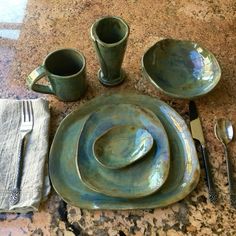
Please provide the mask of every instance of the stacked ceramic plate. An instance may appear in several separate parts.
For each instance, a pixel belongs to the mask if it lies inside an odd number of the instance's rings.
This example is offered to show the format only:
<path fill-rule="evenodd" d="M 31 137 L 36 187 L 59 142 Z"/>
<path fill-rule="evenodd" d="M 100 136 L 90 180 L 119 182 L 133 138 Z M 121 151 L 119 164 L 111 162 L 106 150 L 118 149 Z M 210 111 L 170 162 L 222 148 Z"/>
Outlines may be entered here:
<path fill-rule="evenodd" d="M 199 179 L 199 165 L 194 144 L 185 122 L 170 106 L 159 100 L 143 95 L 121 93 L 119 94 L 102 96 L 91 101 L 78 110 L 74 111 L 63 120 L 56 134 L 50 151 L 49 168 L 52 183 L 56 191 L 66 202 L 82 208 L 97 209 L 124 209 L 151 208 L 163 206 L 173 203 L 182 199 L 194 189 Z"/>
<path fill-rule="evenodd" d="M 82 181 L 91 189 L 109 196 L 128 198 L 133 198 L 142 197 L 151 194 L 161 187 L 167 178 L 169 170 L 169 148 L 167 136 L 163 126 L 157 117 L 150 111 L 131 104 L 121 104 L 117 105 L 104 105 L 98 111 L 91 113 L 85 123 L 82 130 L 79 140 L 77 158 L 76 162 L 78 171 Z"/>

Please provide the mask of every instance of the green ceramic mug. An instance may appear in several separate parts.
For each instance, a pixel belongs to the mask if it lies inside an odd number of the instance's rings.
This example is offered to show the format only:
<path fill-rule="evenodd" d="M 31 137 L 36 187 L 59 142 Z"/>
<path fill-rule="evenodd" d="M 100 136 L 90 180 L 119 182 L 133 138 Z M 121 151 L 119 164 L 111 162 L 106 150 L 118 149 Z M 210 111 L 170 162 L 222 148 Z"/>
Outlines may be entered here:
<path fill-rule="evenodd" d="M 83 54 L 73 49 L 61 49 L 51 52 L 44 60 L 43 64 L 31 72 L 27 79 L 27 83 L 30 89 L 36 92 L 56 95 L 59 100 L 66 101 L 75 101 L 82 97 L 85 92 L 87 88 L 85 67 L 86 63 L 85 58 Z M 49 81 L 49 85 L 38 84 L 37 82 L 44 77 Z"/>
<path fill-rule="evenodd" d="M 124 79 L 124 73 L 121 68 L 126 48 L 129 31 L 129 27 L 125 21 L 119 17 L 111 16 L 107 16 L 97 20 L 92 26 L 90 31 L 93 42 L 96 52 L 98 58 L 100 63 L 101 68 L 98 73 L 98 78 L 101 83 L 108 86 L 114 86 L 120 84 Z"/>

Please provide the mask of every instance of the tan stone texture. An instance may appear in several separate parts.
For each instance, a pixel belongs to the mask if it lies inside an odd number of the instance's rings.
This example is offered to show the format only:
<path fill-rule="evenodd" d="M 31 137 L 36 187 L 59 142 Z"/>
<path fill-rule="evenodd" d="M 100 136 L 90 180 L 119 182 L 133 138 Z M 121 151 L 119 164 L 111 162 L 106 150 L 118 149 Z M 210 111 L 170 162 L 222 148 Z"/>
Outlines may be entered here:
<path fill-rule="evenodd" d="M 203 124 L 204 131 L 219 196 L 219 203 L 214 206 L 209 201 L 203 170 L 198 186 L 190 195 L 180 202 L 164 208 L 149 210 L 119 211 L 102 211 L 84 210 L 67 205 L 69 223 L 73 223 L 80 229 L 81 235 L 155 235 L 165 236 L 188 235 L 236 235 L 236 211 L 230 206 L 229 201 L 226 166 L 222 146 L 214 135 L 213 128 L 215 119 L 221 117 L 229 117 L 236 125 L 236 0 L 113 0 L 109 1 L 89 0 L 22 0 L 12 6 L 12 1 L 4 1 L 0 14 L 0 98 L 29 98 L 44 97 L 49 100 L 52 112 L 50 140 L 51 141 L 60 122 L 66 115 L 91 99 L 106 92 L 125 90 L 135 90 L 142 94 L 147 94 L 161 99 L 169 104 L 188 121 L 188 101 L 172 98 L 162 94 L 152 84 L 142 77 L 140 67 L 140 61 L 144 52 L 157 41 L 164 38 L 186 39 L 196 41 L 214 53 L 222 68 L 222 78 L 217 87 L 209 94 L 196 100 Z M 85 97 L 78 102 L 64 103 L 49 95 L 43 95 L 35 93 L 27 89 L 25 79 L 32 70 L 42 63 L 43 58 L 51 51 L 63 47 L 74 48 L 83 52 L 87 60 L 87 76 L 89 87 Z M 115 15 L 120 16 L 126 20 L 130 27 L 130 35 L 123 66 L 128 76 L 123 84 L 115 88 L 107 88 L 101 85 L 97 78 L 98 63 L 89 34 L 89 30 L 93 22 L 98 18 L 105 15 Z M 38 213 L 22 215 L 12 214 L 0 214 L 0 235 L 73 235 L 59 219 L 58 209 L 60 198 L 53 191 L 48 200 L 43 204 Z M 235 139 L 229 146 L 229 152 L 233 159 L 236 171 L 236 144 Z M 19 16 L 21 11 L 23 19 Z"/>

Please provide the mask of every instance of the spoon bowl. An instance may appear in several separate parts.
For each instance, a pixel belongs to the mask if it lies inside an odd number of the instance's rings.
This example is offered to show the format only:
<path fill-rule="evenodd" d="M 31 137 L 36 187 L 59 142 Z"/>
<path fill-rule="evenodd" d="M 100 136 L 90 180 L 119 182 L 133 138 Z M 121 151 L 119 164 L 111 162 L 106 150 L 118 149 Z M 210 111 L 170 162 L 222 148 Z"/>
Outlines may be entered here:
<path fill-rule="evenodd" d="M 229 144 L 232 141 L 233 137 L 233 126 L 231 121 L 227 119 L 219 118 L 221 119 L 218 119 L 215 125 L 215 129 L 214 129 L 216 137 L 220 141 L 225 145 Z"/>

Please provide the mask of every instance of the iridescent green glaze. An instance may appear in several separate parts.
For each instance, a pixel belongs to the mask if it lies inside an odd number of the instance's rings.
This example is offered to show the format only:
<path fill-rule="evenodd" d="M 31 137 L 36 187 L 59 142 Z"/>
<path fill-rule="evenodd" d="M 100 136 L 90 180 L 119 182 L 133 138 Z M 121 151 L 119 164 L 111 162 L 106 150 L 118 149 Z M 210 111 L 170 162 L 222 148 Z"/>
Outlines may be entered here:
<path fill-rule="evenodd" d="M 106 16 L 97 20 L 92 26 L 90 31 L 96 53 L 100 63 L 101 68 L 98 73 L 98 78 L 101 83 L 107 86 L 114 86 L 119 84 L 123 82 L 124 78 L 124 73 L 121 68 L 126 48 L 128 36 L 129 36 L 129 28 L 127 24 L 124 20 L 119 17 L 111 16 Z"/>
<path fill-rule="evenodd" d="M 92 100 L 70 114 L 63 120 L 56 133 L 50 150 L 49 163 L 49 171 L 52 184 L 57 193 L 68 203 L 81 208 L 94 209 L 141 209 L 163 207 L 181 200 L 187 196 L 197 185 L 199 178 L 200 172 L 198 159 L 194 143 L 188 128 L 182 117 L 173 109 L 165 103 L 157 99 L 142 95 L 126 93 L 118 93 L 120 94 L 105 95 Z M 151 110 L 161 121 L 167 133 L 170 145 L 171 154 L 169 175 L 165 183 L 160 190 L 153 194 L 146 197 L 134 199 L 114 198 L 92 191 L 82 183 L 77 171 L 75 163 L 78 141 L 80 134 L 88 115 L 104 105 L 113 104 L 127 104 L 127 103 L 141 106 Z"/>
<path fill-rule="evenodd" d="M 119 125 L 113 127 L 105 132 L 94 141 L 93 146 L 93 150 L 95 159 L 102 165 L 107 168 L 114 169 L 122 168 L 127 166 L 133 163 L 146 155 L 151 149 L 153 145 L 153 139 L 151 134 L 145 129 L 132 125 Z"/>
<path fill-rule="evenodd" d="M 165 39 L 158 42 L 146 51 L 142 59 L 142 67 L 145 78 L 146 77 L 160 90 L 170 96 L 187 99 L 201 96 L 211 91 L 216 86 L 220 79 L 221 75 L 221 69 L 216 59 L 212 53 L 198 44 L 190 41 L 186 41 L 170 39 Z"/>
<path fill-rule="evenodd" d="M 152 112 L 134 105 L 126 104 L 120 104 L 118 105 L 107 105 L 102 107 L 97 111 L 91 114 L 85 124 L 80 137 L 78 147 L 77 168 L 82 181 L 91 189 L 109 196 L 127 198 L 136 198 L 146 196 L 156 191 L 164 184 L 169 172 L 170 159 L 169 146 L 167 135 L 160 121 Z M 119 126 L 124 125 L 129 126 L 134 125 L 138 127 L 142 127 L 148 131 L 152 136 L 154 140 L 154 145 L 152 150 L 142 159 L 125 168 L 117 169 L 109 169 L 99 164 L 94 157 L 93 149 L 93 145 L 97 138 L 99 137 L 105 132 L 113 127 Z M 120 147 L 116 147 L 118 150 Z"/>

